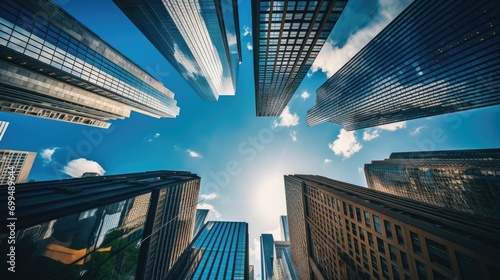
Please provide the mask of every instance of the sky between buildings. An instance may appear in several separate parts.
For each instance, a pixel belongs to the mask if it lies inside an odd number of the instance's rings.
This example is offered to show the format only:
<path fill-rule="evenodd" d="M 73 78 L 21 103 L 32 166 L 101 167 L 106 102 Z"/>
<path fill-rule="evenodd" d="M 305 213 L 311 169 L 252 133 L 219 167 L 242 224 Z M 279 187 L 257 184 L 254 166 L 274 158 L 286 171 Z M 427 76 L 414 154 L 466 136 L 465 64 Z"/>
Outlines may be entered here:
<path fill-rule="evenodd" d="M 181 110 L 177 119 L 156 119 L 135 113 L 128 119 L 115 121 L 108 130 L 0 112 L 0 119 L 11 123 L 0 144 L 0 148 L 36 151 L 38 155 L 29 178 L 42 181 L 82 176 L 82 172 L 93 171 L 109 175 L 154 170 L 187 170 L 202 176 L 200 208 L 211 208 L 211 220 L 244 221 L 249 223 L 251 263 L 255 265 L 255 275 L 260 274 L 259 237 L 261 233 L 273 233 L 279 241 L 279 216 L 286 213 L 283 178 L 284 174 L 316 174 L 366 187 L 362 165 L 371 161 L 387 158 L 391 152 L 457 149 L 498 148 L 500 143 L 500 106 L 486 108 L 404 122 L 346 133 L 340 126 L 327 123 L 308 128 L 305 121 L 306 111 L 315 104 L 315 90 L 346 62 L 412 1 L 404 0 L 350 0 L 318 58 L 280 118 L 255 118 L 250 0 L 239 0 L 243 61 L 240 68 L 235 97 L 221 97 L 218 102 L 204 102 L 116 6 L 111 0 L 58 0 L 58 4 L 119 51 L 164 83 L 173 92 Z"/>

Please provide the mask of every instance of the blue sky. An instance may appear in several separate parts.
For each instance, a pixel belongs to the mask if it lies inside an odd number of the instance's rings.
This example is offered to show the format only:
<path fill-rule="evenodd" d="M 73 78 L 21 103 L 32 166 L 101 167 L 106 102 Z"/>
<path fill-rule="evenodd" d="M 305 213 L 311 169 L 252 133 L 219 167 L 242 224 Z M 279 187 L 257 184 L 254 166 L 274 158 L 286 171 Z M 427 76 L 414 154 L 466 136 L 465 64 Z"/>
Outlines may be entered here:
<path fill-rule="evenodd" d="M 251 255 L 250 263 L 256 265 L 256 275 L 260 273 L 258 258 L 258 240 L 261 233 L 279 233 L 278 217 L 286 212 L 283 181 L 284 174 L 316 174 L 364 186 L 366 185 L 362 168 L 365 163 L 386 158 L 393 152 L 455 149 L 498 148 L 500 141 L 500 106 L 426 118 L 371 129 L 346 132 L 339 126 L 328 123 L 308 128 L 305 121 L 306 111 L 315 104 L 316 89 L 374 36 L 407 5 L 409 1 L 387 0 L 374 1 L 350 0 L 328 41 L 313 66 L 309 76 L 302 83 L 281 118 L 255 118 L 252 52 L 246 46 L 252 43 L 251 33 L 241 37 L 243 58 L 235 97 L 221 97 L 218 102 L 205 103 L 110 0 L 103 1 L 63 0 L 60 5 L 111 45 L 163 82 L 173 92 L 181 110 L 177 119 L 156 119 L 133 112 L 129 119 L 115 121 L 108 130 L 5 113 L 0 113 L 0 120 L 11 122 L 1 143 L 0 148 L 36 151 L 38 155 L 29 178 L 37 180 L 50 180 L 78 176 L 85 170 L 115 174 L 163 169 L 192 171 L 202 177 L 201 195 L 204 199 L 201 206 L 213 209 L 211 219 L 249 222 Z M 251 26 L 250 1 L 239 0 L 241 32 Z"/>

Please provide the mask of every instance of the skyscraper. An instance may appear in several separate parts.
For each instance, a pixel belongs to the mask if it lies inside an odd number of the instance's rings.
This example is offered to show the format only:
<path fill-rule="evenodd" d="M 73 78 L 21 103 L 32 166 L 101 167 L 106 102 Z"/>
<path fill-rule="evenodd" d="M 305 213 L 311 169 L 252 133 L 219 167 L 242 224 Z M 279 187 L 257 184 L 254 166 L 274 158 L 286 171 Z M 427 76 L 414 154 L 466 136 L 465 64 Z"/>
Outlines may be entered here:
<path fill-rule="evenodd" d="M 197 209 L 196 212 L 195 224 L 194 228 L 193 237 L 194 238 L 203 227 L 205 224 L 209 211 L 208 209 Z"/>
<path fill-rule="evenodd" d="M 16 113 L 105 128 L 109 127 L 108 120 L 121 119 L 129 117 L 131 110 L 157 118 L 166 117 L 176 117 L 179 112 L 173 93 L 166 88 L 162 84 L 110 46 L 50 0 L 1 0 L 0 5 L 0 90 L 2 94 L 0 98 L 0 111 Z"/>
<path fill-rule="evenodd" d="M 260 243 L 261 265 L 261 276 L 262 280 L 272 280 L 274 276 L 274 263 L 275 259 L 274 250 L 274 239 L 272 234 L 262 234 L 260 237 Z"/>
<path fill-rule="evenodd" d="M 1 141 L 6 131 L 9 124 L 9 122 L 1 121 L 0 122 L 0 141 Z"/>
<path fill-rule="evenodd" d="M 239 63 L 241 63 L 241 51 L 237 0 L 146 0 L 142 1 L 126 0 L 113 0 L 117 5 L 158 50 L 185 79 L 204 101 L 216 101 L 222 95 L 234 95 L 238 73 Z"/>
<path fill-rule="evenodd" d="M 236 222 L 210 221 L 205 224 L 202 230 L 188 247 L 175 265 L 168 274 L 165 279 L 169 280 L 186 279 L 200 280 L 211 279 L 223 279 L 246 280 L 249 278 L 249 259 L 248 236 L 248 224 L 244 222 Z"/>
<path fill-rule="evenodd" d="M 0 149 L 0 185 L 4 185 L 8 184 L 11 178 L 14 177 L 13 183 L 22 183 L 26 182 L 36 157 L 36 152 L 21 151 L 13 150 L 8 150 Z"/>
<path fill-rule="evenodd" d="M 369 188 L 402 197 L 417 200 L 422 202 L 490 218 L 500 219 L 500 188 L 500 149 L 483 149 L 481 150 L 465 150 L 391 153 L 390 158 L 382 161 L 374 161 L 370 164 L 365 164 L 365 174 Z"/>
<path fill-rule="evenodd" d="M 434 206 L 346 183 L 318 176 L 304 175 L 285 175 L 285 187 L 288 218 L 289 220 L 292 258 L 301 279 L 497 279 L 500 265 L 500 226 L 488 219 L 483 219 L 463 213 Z"/>
<path fill-rule="evenodd" d="M 254 265 L 249 265 L 249 279 L 251 280 L 255 280 L 254 273 Z"/>
<path fill-rule="evenodd" d="M 347 0 L 294 1 L 254 0 L 252 4 L 253 40 L 256 116 L 279 116 L 282 112 L 306 75 L 345 7 Z"/>
<path fill-rule="evenodd" d="M 274 256 L 275 254 L 274 276 L 273 280 L 299 280 L 295 267 L 292 260 L 291 254 L 290 241 L 274 241 Z"/>
<path fill-rule="evenodd" d="M 288 223 L 288 219 L 286 215 L 282 215 L 281 217 L 280 215 L 280 225 L 282 237 L 282 240 L 286 241 L 290 241 L 290 237 Z"/>
<path fill-rule="evenodd" d="M 317 90 L 316 104 L 308 111 L 307 122 L 309 126 L 330 122 L 343 125 L 347 131 L 419 118 L 500 104 L 500 83 L 496 77 L 500 74 L 500 8 L 495 1 L 481 1 L 467 0 L 442 3 L 431 1 L 414 1 L 395 19 L 356 55 Z"/>
<path fill-rule="evenodd" d="M 7 213 L 7 207 L 0 209 L 0 219 L 15 218 L 15 230 L 4 227 L 0 228 L 0 247 L 2 254 L 2 273 L 12 273 L 7 271 L 11 243 L 7 243 L 7 237 L 15 233 L 15 277 L 22 279 L 99 279 L 103 278 L 122 279 L 162 279 L 191 241 L 200 182 L 200 178 L 188 172 L 162 171 L 151 172 L 29 183 L 17 185 L 14 195 L 16 199 L 14 215 Z M 1 192 L 0 197 L 1 201 L 7 201 L 8 192 Z"/>

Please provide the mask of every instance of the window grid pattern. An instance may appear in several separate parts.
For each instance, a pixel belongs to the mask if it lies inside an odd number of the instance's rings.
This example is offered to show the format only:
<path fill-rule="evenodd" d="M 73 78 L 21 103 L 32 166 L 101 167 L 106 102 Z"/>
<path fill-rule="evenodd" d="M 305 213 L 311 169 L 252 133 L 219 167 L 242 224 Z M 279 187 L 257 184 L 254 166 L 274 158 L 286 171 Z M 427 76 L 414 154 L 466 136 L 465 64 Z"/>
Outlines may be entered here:
<path fill-rule="evenodd" d="M 7 185 L 10 180 L 16 183 L 25 183 L 30 171 L 36 156 L 35 152 L 18 151 L 10 150 L 0 150 L 0 185 Z M 14 180 L 11 178 L 14 177 Z"/>
<path fill-rule="evenodd" d="M 310 67 L 324 44 L 345 6 L 348 1 L 276 1 L 253 1 L 254 61 L 256 99 L 256 116 L 279 116 L 306 75 Z"/>
<path fill-rule="evenodd" d="M 317 90 L 316 105 L 309 110 L 307 116 L 308 125 L 316 125 L 326 121 L 343 125 L 347 131 L 401 121 L 500 104 L 500 82 L 495 77 L 500 73 L 500 39 L 498 35 L 500 23 L 500 8 L 493 2 L 468 1 L 450 2 L 445 5 L 430 1 L 415 1 L 354 57 Z"/>
<path fill-rule="evenodd" d="M 305 204 L 307 208 L 305 222 L 309 229 L 308 236 L 311 245 L 309 258 L 315 262 L 325 279 L 347 279 L 355 276 L 361 279 L 417 279 L 423 272 L 416 267 L 418 261 L 425 269 L 425 273 L 430 280 L 432 275 L 439 275 L 451 279 L 461 274 L 456 263 L 460 260 L 453 260 L 452 248 L 473 259 L 464 261 L 469 263 L 484 274 L 484 268 L 477 267 L 478 252 L 471 252 L 460 245 L 443 239 L 436 235 L 408 224 L 402 220 L 387 215 L 370 208 L 365 204 L 360 204 L 348 199 L 348 195 L 359 198 L 360 194 L 350 189 L 345 190 L 349 194 L 341 196 L 324 190 L 311 182 L 329 184 L 314 177 L 314 181 L 305 180 L 304 193 Z M 378 217 L 384 221 L 379 232 L 373 227 L 367 227 L 365 223 L 366 217 L 359 221 L 356 216 L 352 218 L 349 214 L 344 214 L 343 207 L 344 202 L 348 208 L 357 208 L 369 214 L 369 218 L 373 221 Z M 370 199 L 369 203 L 391 210 L 398 215 L 403 213 L 401 210 L 386 206 Z M 299 179 L 292 176 L 285 176 L 285 188 L 296 180 L 300 181 L 303 176 Z M 420 253 L 413 251 L 412 240 L 418 239 Z M 294 247 L 293 236 L 293 227 L 290 227 L 292 241 L 290 246 Z M 336 181 L 335 188 L 342 188 L 341 182 Z M 394 232 L 401 235 L 400 239 L 392 237 Z M 466 273 L 470 273 L 471 268 L 461 268 L 462 270 L 469 269 Z M 482 256 L 483 261 L 488 257 Z M 391 236 L 386 236 L 389 231 Z M 291 219 L 291 213 L 287 215 Z M 369 241 L 371 235 L 373 241 Z M 287 195 L 287 206 L 289 197 Z"/>
<path fill-rule="evenodd" d="M 500 191 L 497 186 L 500 185 L 500 149 L 484 149 L 482 150 L 463 150 L 428 152 L 417 152 L 392 154 L 390 158 L 382 161 L 374 161 L 370 164 L 365 165 L 365 174 L 369 188 L 406 198 L 415 200 L 434 205 L 488 218 L 500 219 Z"/>

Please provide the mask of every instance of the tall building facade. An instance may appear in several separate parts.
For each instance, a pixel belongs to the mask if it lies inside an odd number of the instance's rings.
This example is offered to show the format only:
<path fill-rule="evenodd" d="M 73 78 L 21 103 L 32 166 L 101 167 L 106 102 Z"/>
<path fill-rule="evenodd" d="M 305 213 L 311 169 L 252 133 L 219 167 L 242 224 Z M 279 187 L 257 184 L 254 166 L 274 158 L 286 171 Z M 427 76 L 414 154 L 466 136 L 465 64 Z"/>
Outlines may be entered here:
<path fill-rule="evenodd" d="M 365 164 L 365 174 L 367 182 L 369 188 L 402 197 L 415 200 L 434 205 L 481 216 L 500 220 L 500 172 L 500 149 L 484 149 L 480 150 L 464 150 L 392 153 L 389 158 L 382 161 L 374 161 L 370 164 Z"/>
<path fill-rule="evenodd" d="M 176 117 L 179 113 L 173 93 L 139 67 L 110 46 L 91 31 L 51 1 L 47 0 L 1 0 L 0 5 L 0 90 L 2 94 L 0 98 L 0 111 L 15 113 L 105 128 L 109 127 L 108 120 L 128 118 L 132 110 L 144 114 L 157 118 L 166 117 Z"/>
<path fill-rule="evenodd" d="M 0 121 L 0 141 L 1 141 L 6 131 L 9 124 L 9 122 L 4 121 Z"/>
<path fill-rule="evenodd" d="M 248 280 L 249 276 L 249 259 L 248 236 L 248 224 L 244 222 L 236 222 L 208 221 L 201 231 L 185 251 L 176 264 L 166 276 L 166 280 L 189 279 L 197 280 L 214 279 L 223 279 Z"/>
<path fill-rule="evenodd" d="M 272 234 L 262 234 L 260 237 L 260 243 L 261 265 L 261 276 L 262 280 L 272 280 L 274 276 L 274 263 L 275 259 L 274 250 L 274 239 Z"/>
<path fill-rule="evenodd" d="M 500 265 L 500 226 L 489 220 L 403 198 L 319 176 L 303 175 L 285 175 L 285 186 L 287 210 L 289 220 L 292 258 L 301 279 L 497 279 Z"/>
<path fill-rule="evenodd" d="M 288 224 L 288 219 L 286 215 L 282 215 L 281 217 L 280 215 L 280 222 L 281 236 L 283 241 L 290 241 L 290 236 Z"/>
<path fill-rule="evenodd" d="M 1 228 L 0 233 L 0 247 L 2 254 L 2 273 L 8 273 L 10 245 L 7 241 L 15 230 L 15 273 L 4 279 L 14 276 L 20 279 L 131 279 L 164 279 L 165 275 L 191 241 L 201 178 L 188 172 L 162 171 L 149 172 L 109 176 L 104 176 L 20 184 L 16 186 L 15 194 L 16 202 L 14 215 L 7 216 L 7 207 L 0 209 L 0 218 L 5 219 L 15 217 L 15 229 Z M 8 192 L 1 192 L 0 197 L 1 201 L 7 201 Z"/>
<path fill-rule="evenodd" d="M 317 90 L 316 105 L 308 110 L 307 121 L 309 126 L 327 122 L 343 125 L 347 131 L 402 121 L 500 104 L 500 83 L 495 77 L 500 74 L 500 9 L 495 1 L 468 1 L 451 1 L 443 4 L 431 1 L 414 1 L 395 19 L 369 43 Z"/>
<path fill-rule="evenodd" d="M 205 225 L 209 211 L 208 209 L 197 209 L 196 212 L 195 224 L 194 228 L 193 237 L 194 238 L 203 227 Z"/>
<path fill-rule="evenodd" d="M 135 1 L 131 0 L 114 0 L 114 2 L 193 88 L 204 101 L 216 101 L 222 95 L 235 95 L 236 81 L 241 60 L 240 32 L 237 0 L 168 0 L 164 1 L 156 0 Z"/>
<path fill-rule="evenodd" d="M 293 1 L 255 0 L 252 4 L 253 38 L 254 66 L 256 116 L 280 116 L 307 73 L 339 18 L 348 0 Z"/>
<path fill-rule="evenodd" d="M 275 263 L 274 276 L 273 280 L 300 280 L 295 269 L 291 255 L 290 241 L 274 241 L 274 245 L 275 251 L 274 250 L 275 258 Z"/>
<path fill-rule="evenodd" d="M 18 183 L 22 183 L 26 182 L 29 175 L 37 154 L 36 152 L 21 151 L 15 150 L 8 150 L 0 149 L 0 185 L 5 185 L 11 182 Z"/>

